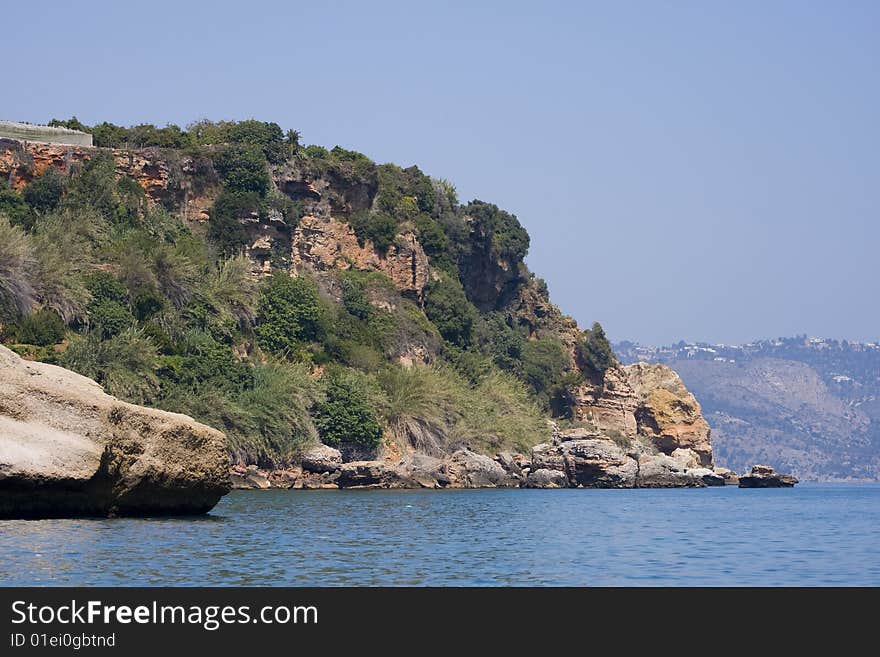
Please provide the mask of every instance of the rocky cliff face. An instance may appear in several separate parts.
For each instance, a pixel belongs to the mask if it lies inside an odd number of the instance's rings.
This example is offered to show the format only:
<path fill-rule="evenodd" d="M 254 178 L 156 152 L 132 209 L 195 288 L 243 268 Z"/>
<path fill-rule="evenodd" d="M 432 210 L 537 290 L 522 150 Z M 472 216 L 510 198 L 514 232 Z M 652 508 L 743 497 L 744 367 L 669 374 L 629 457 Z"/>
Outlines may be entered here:
<path fill-rule="evenodd" d="M 0 345 L 0 517 L 34 517 L 84 515 L 135 515 L 204 513 L 210 510 L 229 489 L 226 441 L 224 435 L 185 416 L 124 403 L 104 393 L 95 381 L 53 365 L 26 361 Z"/>
<path fill-rule="evenodd" d="M 383 254 L 378 252 L 368 239 L 362 246 L 358 241 L 353 229 L 347 224 L 328 216 L 324 217 L 307 216 L 302 218 L 291 239 L 291 261 L 294 267 L 304 267 L 314 271 L 343 270 L 379 271 L 387 275 L 400 293 L 418 301 L 423 300 L 424 290 L 429 281 L 428 259 L 414 233 L 410 231 L 399 234 L 394 244 Z"/>
<path fill-rule="evenodd" d="M 674 371 L 667 366 L 638 363 L 628 366 L 611 368 L 606 372 L 602 387 L 589 384 L 578 386 L 574 391 L 575 410 L 580 420 L 593 424 L 602 432 L 634 438 L 642 437 L 648 440 L 662 453 L 670 455 L 677 449 L 689 449 L 697 453 L 701 466 L 712 467 L 713 460 L 709 426 L 704 418 L 699 404 Z"/>

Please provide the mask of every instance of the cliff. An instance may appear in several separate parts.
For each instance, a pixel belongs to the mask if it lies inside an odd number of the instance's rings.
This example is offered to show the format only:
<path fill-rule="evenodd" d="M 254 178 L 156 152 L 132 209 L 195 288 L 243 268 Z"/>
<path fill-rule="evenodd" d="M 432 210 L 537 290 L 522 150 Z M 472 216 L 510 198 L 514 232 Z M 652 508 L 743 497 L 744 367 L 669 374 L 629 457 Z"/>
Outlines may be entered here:
<path fill-rule="evenodd" d="M 109 161 L 117 181 L 135 181 L 146 202 L 131 201 L 130 190 L 113 190 L 110 178 L 101 181 L 115 201 L 104 213 L 109 223 L 125 221 L 152 247 L 121 245 L 115 251 L 85 246 L 85 261 L 121 283 L 120 291 L 97 303 L 113 280 L 88 289 L 94 301 L 82 311 L 88 320 L 70 328 L 75 346 L 90 338 L 101 344 L 129 335 L 103 329 L 108 305 L 161 350 L 155 365 L 144 365 L 143 385 L 125 388 L 131 398 L 189 412 L 209 423 L 222 423 L 231 436 L 233 456 L 241 463 L 288 466 L 317 438 L 339 445 L 344 461 L 393 464 L 413 453 L 449 458 L 463 450 L 495 456 L 503 452 L 526 455 L 552 433 L 539 418 L 552 416 L 568 431 L 585 431 L 597 445 L 556 439 L 559 464 L 606 457 L 580 456 L 575 448 L 617 457 L 636 473 L 644 456 L 663 473 L 713 467 L 712 445 L 699 405 L 676 374 L 664 365 L 623 367 L 614 360 L 602 332 L 583 331 L 550 302 L 546 287 L 523 263 L 530 238 L 514 216 L 482 200 L 460 205 L 452 187 L 413 168 L 377 165 L 361 154 L 337 148 L 330 151 L 282 140 L 271 124 L 244 122 L 224 127 L 226 142 L 181 148 L 91 148 L 0 140 L 0 175 L 24 195 L 50 171 L 62 172 L 65 182 L 57 203 L 60 210 L 81 198 L 75 187 L 100 161 Z M 302 378 L 278 438 L 267 439 L 273 409 L 254 411 L 255 391 L 274 361 L 291 376 L 301 377 L 300 362 L 310 368 L 309 379 Z M 180 230 L 205 243 L 221 269 L 226 255 L 244 253 L 248 280 L 217 297 L 214 264 L 194 260 L 191 247 L 158 257 L 181 244 Z M 574 464 L 522 479 L 522 485 L 560 485 L 593 485 Z M 360 402 L 364 409 L 356 427 L 370 434 L 355 442 L 340 424 Z M 192 342 L 195 333 L 218 354 L 189 393 L 184 389 L 206 357 L 205 347 Z M 197 400 L 214 385 L 230 408 L 212 415 L 217 403 Z M 78 369 L 87 361 L 71 357 L 63 344 L 47 356 Z M 235 143 L 238 127 L 247 124 L 247 138 L 268 134 L 262 142 Z M 168 229 L 161 211 L 183 220 L 183 229 Z M 661 485 L 674 479 L 666 475 L 643 478 L 641 485 Z M 118 380 L 92 369 L 113 393 Z M 36 236 L 44 219 L 36 210 L 29 219 Z M 267 413 L 255 429 L 248 419 L 253 412 Z M 107 260 L 107 253 L 128 253 L 127 260 Z M 214 379 L 210 368 L 228 370 L 223 380 Z M 276 277 L 279 272 L 299 282 L 292 286 Z M 244 381 L 243 388 L 229 388 L 230 377 Z M 191 273 L 202 266 L 203 287 Z M 132 279 L 133 257 L 143 273 Z M 417 364 L 425 373 L 405 373 Z M 451 480 L 462 482 L 470 475 L 453 475 Z"/>

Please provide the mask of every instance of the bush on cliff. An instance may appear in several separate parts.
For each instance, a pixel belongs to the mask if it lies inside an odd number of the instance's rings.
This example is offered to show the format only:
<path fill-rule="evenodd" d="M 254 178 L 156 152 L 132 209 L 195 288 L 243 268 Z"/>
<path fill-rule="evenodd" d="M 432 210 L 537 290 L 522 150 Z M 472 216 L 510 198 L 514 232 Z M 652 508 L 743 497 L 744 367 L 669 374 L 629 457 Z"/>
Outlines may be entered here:
<path fill-rule="evenodd" d="M 326 398 L 316 406 L 315 423 L 322 441 L 326 444 L 337 447 L 345 452 L 357 455 L 373 453 L 379 446 L 383 432 L 375 411 L 375 406 L 371 399 L 375 394 L 370 389 L 369 379 L 364 375 L 351 371 L 333 370 L 326 376 L 325 391 Z"/>
<path fill-rule="evenodd" d="M 316 286 L 311 280 L 303 276 L 292 278 L 288 275 L 279 273 L 272 276 L 264 284 L 261 292 L 257 315 L 256 336 L 260 347 L 281 356 L 293 356 L 300 350 L 303 342 L 313 340 L 317 337 L 320 324 L 321 305 Z"/>
<path fill-rule="evenodd" d="M 472 343 L 474 325 L 477 319 L 477 311 L 469 302 L 459 281 L 447 276 L 428 284 L 425 295 L 425 313 L 428 318 L 437 328 L 444 339 L 458 347 L 467 347 Z"/>
<path fill-rule="evenodd" d="M 523 384 L 510 375 L 491 368 L 474 384 L 449 366 L 413 366 L 405 368 L 391 364 L 379 374 L 378 380 L 385 394 L 380 407 L 393 436 L 404 445 L 429 453 L 441 454 L 465 446 L 482 451 L 492 452 L 507 449 L 526 451 L 547 437 L 548 428 L 539 409 L 530 398 Z"/>
<path fill-rule="evenodd" d="M 65 327 L 64 323 L 57 313 L 49 309 L 43 308 L 27 316 L 22 320 L 18 334 L 18 340 L 22 343 L 40 346 L 49 346 L 54 345 L 62 341 L 65 335 Z"/>
<path fill-rule="evenodd" d="M 47 168 L 43 174 L 33 179 L 25 189 L 23 195 L 24 201 L 34 210 L 42 214 L 55 210 L 61 201 L 65 186 L 65 177 L 56 168 Z"/>
<path fill-rule="evenodd" d="M 592 373 L 596 380 L 600 381 L 604 379 L 605 372 L 617 362 L 614 353 L 602 327 L 598 322 L 594 322 L 591 329 L 583 331 L 583 335 L 576 348 L 576 354 L 580 368 Z"/>

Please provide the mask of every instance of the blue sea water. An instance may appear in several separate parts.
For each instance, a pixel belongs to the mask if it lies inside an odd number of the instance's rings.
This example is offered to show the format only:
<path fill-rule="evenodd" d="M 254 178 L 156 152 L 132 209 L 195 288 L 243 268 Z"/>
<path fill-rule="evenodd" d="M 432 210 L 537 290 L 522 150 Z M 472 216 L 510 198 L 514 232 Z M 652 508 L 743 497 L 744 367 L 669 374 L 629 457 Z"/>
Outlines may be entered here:
<path fill-rule="evenodd" d="M 243 491 L 230 493 L 208 516 L 197 518 L 0 521 L 0 585 L 227 585 L 231 586 L 370 585 L 880 585 L 880 485 L 801 485 L 793 489 L 749 490 L 730 488 L 651 490 L 280 491 Z"/>

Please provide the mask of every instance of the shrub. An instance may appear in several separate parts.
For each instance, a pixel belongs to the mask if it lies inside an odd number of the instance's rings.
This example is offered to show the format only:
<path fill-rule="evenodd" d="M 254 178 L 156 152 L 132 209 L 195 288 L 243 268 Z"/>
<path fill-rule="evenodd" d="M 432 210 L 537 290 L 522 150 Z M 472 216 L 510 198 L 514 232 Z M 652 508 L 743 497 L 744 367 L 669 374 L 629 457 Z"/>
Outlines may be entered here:
<path fill-rule="evenodd" d="M 437 281 L 432 281 L 426 289 L 425 298 L 425 313 L 430 321 L 435 325 L 445 340 L 459 347 L 466 347 L 471 344 L 474 324 L 477 318 L 477 312 L 473 306 L 468 300 L 459 282 L 448 277 L 444 277 Z"/>
<path fill-rule="evenodd" d="M 269 162 L 278 164 L 283 161 L 289 153 L 285 143 L 285 136 L 279 125 L 273 122 L 264 122 L 253 120 L 245 120 L 234 123 L 230 128 L 228 134 L 229 141 L 234 143 L 258 148 L 264 155 Z"/>
<path fill-rule="evenodd" d="M 224 185 L 229 191 L 243 193 L 253 193 L 263 198 L 268 192 L 270 187 L 269 175 L 264 154 L 258 149 L 252 146 L 242 145 L 234 145 L 225 148 L 215 156 L 214 165 Z"/>
<path fill-rule="evenodd" d="M 541 405 L 545 407 L 549 406 L 551 399 L 560 392 L 557 388 L 561 384 L 567 369 L 570 365 L 570 360 L 561 343 L 551 339 L 539 339 L 524 342 L 522 353 L 522 361 L 518 372 L 523 380 L 531 387 Z"/>
<path fill-rule="evenodd" d="M 28 205 L 19 193 L 12 189 L 5 180 L 0 180 L 0 215 L 5 215 L 11 224 L 29 230 L 33 227 L 33 219 Z"/>
<path fill-rule="evenodd" d="M 154 403 L 159 390 L 159 381 L 155 371 L 157 354 L 154 344 L 140 330 L 130 329 L 108 340 L 103 340 L 93 332 L 73 338 L 70 345 L 59 358 L 60 365 L 93 379 L 103 386 L 108 393 L 133 403 L 144 404 Z"/>
<path fill-rule="evenodd" d="M 530 239 L 528 234 L 514 215 L 499 209 L 496 205 L 476 200 L 469 203 L 462 211 L 472 218 L 474 228 L 488 236 L 493 254 L 498 258 L 516 262 L 522 261 L 528 251 Z"/>
<path fill-rule="evenodd" d="M 156 292 L 151 290 L 146 290 L 138 294 L 135 298 L 133 305 L 135 317 L 140 321 L 146 320 L 162 310 L 165 304 L 163 297 Z"/>
<path fill-rule="evenodd" d="M 86 286 L 92 297 L 94 303 L 109 302 L 113 302 L 119 304 L 127 304 L 128 300 L 128 292 L 125 286 L 114 276 L 108 272 L 102 271 L 98 271 L 86 277 Z"/>
<path fill-rule="evenodd" d="M 328 376 L 325 389 L 326 399 L 317 405 L 315 416 L 315 424 L 323 442 L 328 445 L 337 446 L 344 450 L 373 452 L 379 446 L 383 432 L 370 398 L 366 381 L 363 377 L 351 372 L 335 371 Z"/>
<path fill-rule="evenodd" d="M 65 178 L 55 167 L 49 167 L 42 175 L 37 177 L 25 188 L 23 196 L 25 202 L 33 209 L 42 214 L 56 209 L 60 202 L 64 189 Z"/>
<path fill-rule="evenodd" d="M 254 192 L 241 192 L 225 190 L 220 194 L 209 212 L 210 217 L 207 230 L 207 236 L 223 256 L 229 257 L 240 253 L 249 242 L 248 232 L 240 220 L 260 210 L 260 197 Z"/>
<path fill-rule="evenodd" d="M 368 320 L 372 313 L 373 307 L 365 291 L 363 283 L 352 277 L 343 277 L 341 282 L 342 294 L 342 303 L 345 310 L 355 317 L 361 320 Z"/>
<path fill-rule="evenodd" d="M 77 117 L 74 116 L 67 120 L 63 120 L 53 119 L 49 121 L 48 125 L 52 127 L 61 127 L 88 133 L 90 132 L 90 128 L 78 120 Z"/>
<path fill-rule="evenodd" d="M 258 344 L 264 349 L 280 355 L 291 355 L 297 352 L 301 342 L 316 339 L 321 313 L 321 306 L 316 284 L 304 276 L 293 278 L 286 274 L 278 273 L 269 278 L 264 284 L 258 304 L 256 333 Z"/>
<path fill-rule="evenodd" d="M 398 230 L 397 222 L 388 214 L 364 211 L 357 214 L 350 219 L 350 223 L 358 239 L 359 245 L 364 246 L 367 240 L 371 241 L 374 248 L 380 253 L 385 254 L 390 246 L 394 244 Z"/>
<path fill-rule="evenodd" d="M 54 311 L 43 308 L 25 317 L 21 323 L 17 339 L 22 343 L 40 346 L 49 346 L 54 345 L 62 341 L 65 335 L 65 325 L 61 318 Z"/>
<path fill-rule="evenodd" d="M 606 371 L 616 363 L 616 358 L 602 327 L 598 322 L 594 322 L 592 329 L 584 331 L 581 340 L 577 343 L 576 354 L 578 364 L 585 372 L 597 381 L 603 380 Z"/>
<path fill-rule="evenodd" d="M 36 260 L 32 242 L 28 235 L 18 227 L 11 225 L 8 219 L 0 213 L 0 315 L 17 316 L 27 313 L 33 306 L 36 294 L 33 284 L 33 278 L 36 267 Z"/>
<path fill-rule="evenodd" d="M 90 326 L 104 339 L 108 339 L 117 335 L 133 325 L 134 318 L 128 308 L 114 301 L 104 301 L 90 304 L 88 312 Z"/>

